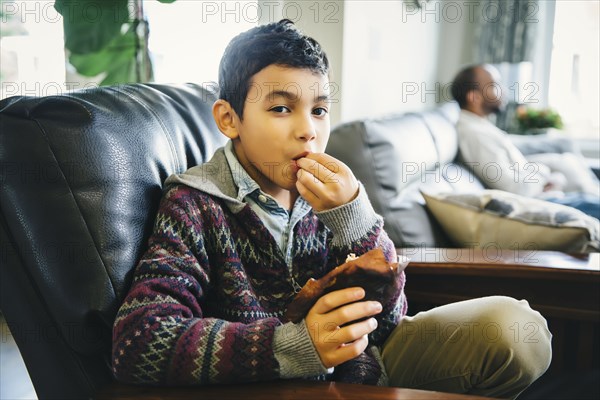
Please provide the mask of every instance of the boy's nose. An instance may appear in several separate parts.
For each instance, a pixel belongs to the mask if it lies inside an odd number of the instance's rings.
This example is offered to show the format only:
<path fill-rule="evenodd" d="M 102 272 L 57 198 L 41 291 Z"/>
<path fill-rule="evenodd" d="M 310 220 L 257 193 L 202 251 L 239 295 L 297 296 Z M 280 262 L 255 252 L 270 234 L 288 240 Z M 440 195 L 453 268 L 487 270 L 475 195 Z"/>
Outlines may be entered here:
<path fill-rule="evenodd" d="M 297 126 L 297 137 L 302 140 L 306 141 L 310 141 L 316 139 L 316 130 L 314 125 L 311 119 L 302 119 Z"/>

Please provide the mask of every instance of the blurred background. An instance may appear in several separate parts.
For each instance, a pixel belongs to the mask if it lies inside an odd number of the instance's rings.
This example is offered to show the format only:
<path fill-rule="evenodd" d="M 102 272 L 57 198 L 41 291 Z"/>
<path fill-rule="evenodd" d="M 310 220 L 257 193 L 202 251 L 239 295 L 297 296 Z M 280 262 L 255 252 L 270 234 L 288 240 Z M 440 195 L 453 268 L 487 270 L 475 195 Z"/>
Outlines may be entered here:
<path fill-rule="evenodd" d="M 591 152 L 600 135 L 599 104 L 600 2 L 596 0 L 450 0 L 318 1 L 312 0 L 254 1 L 145 0 L 57 1 L 63 15 L 58 12 L 53 1 L 1 1 L 1 51 L 0 98 L 19 94 L 46 95 L 105 84 L 139 81 L 154 81 L 163 83 L 194 82 L 210 85 L 217 80 L 218 62 L 228 41 L 237 34 L 257 24 L 289 18 L 325 46 L 332 63 L 332 91 L 337 102 L 332 111 L 332 123 L 397 112 L 419 111 L 450 100 L 449 83 L 460 68 L 468 64 L 486 62 L 496 64 L 502 71 L 505 97 L 510 103 L 557 110 L 564 124 L 562 133 L 581 140 Z M 119 56 L 114 52 L 83 60 L 77 49 L 65 49 L 65 32 L 82 40 L 98 34 L 84 26 L 72 31 L 73 22 L 78 18 L 97 23 L 107 15 L 106 3 L 127 7 L 120 33 L 133 30 L 146 42 L 151 73 L 135 77 L 103 71 L 104 63 L 118 64 Z M 506 115 L 498 117 L 498 125 L 509 131 L 515 130 L 514 107 L 508 106 Z"/>

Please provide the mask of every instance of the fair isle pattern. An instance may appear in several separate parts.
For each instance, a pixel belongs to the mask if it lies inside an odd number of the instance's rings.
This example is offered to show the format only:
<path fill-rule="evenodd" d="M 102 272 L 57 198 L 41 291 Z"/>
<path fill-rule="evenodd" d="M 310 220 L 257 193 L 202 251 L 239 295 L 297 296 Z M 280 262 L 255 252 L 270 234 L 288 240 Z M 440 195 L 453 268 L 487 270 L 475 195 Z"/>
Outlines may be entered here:
<path fill-rule="evenodd" d="M 135 298 L 129 303 L 122 305 L 123 313 L 126 315 L 131 313 L 139 308 L 155 305 L 162 304 L 169 304 L 167 303 L 177 304 L 177 301 L 169 296 L 158 295 L 151 299 L 149 297 L 145 297 L 140 300 Z M 117 316 L 115 323 L 120 322 L 121 317 Z"/>
<path fill-rule="evenodd" d="M 163 196 L 148 249 L 135 269 L 132 286 L 118 313 L 113 330 L 113 372 L 119 380 L 132 383 L 173 384 L 202 384 L 270 380 L 279 378 L 279 365 L 273 353 L 272 343 L 276 327 L 282 324 L 280 319 L 295 294 L 291 282 L 292 278 L 302 285 L 311 277 L 318 278 L 344 261 L 349 252 L 361 254 L 375 247 L 382 247 L 388 259 L 395 256 L 394 246 L 378 222 L 360 239 L 341 248 L 332 247 L 332 233 L 311 211 L 297 223 L 294 233 L 292 265 L 288 266 L 274 239 L 248 205 L 236 214 L 231 212 L 224 201 L 183 185 L 169 187 Z M 377 383 L 383 375 L 380 365 L 368 351 L 339 367 L 332 379 L 358 383 Z M 381 346 L 406 309 L 405 297 L 399 292 L 396 301 L 384 306 L 384 311 L 378 318 L 380 327 L 371 338 L 372 344 Z"/>
<path fill-rule="evenodd" d="M 343 364 L 335 369 L 334 374 L 334 379 L 341 382 L 352 383 L 359 381 L 364 384 L 376 385 L 381 377 L 373 375 L 371 371 L 379 368 L 378 362 L 372 353 L 372 347 L 370 347 L 362 354 L 358 356 L 357 361 L 361 361 L 353 365 Z"/>
<path fill-rule="evenodd" d="M 177 336 L 177 332 L 181 327 L 177 320 L 171 317 L 162 319 L 161 323 L 156 325 L 155 329 L 149 329 L 152 339 L 148 344 L 148 352 L 141 354 L 141 358 L 142 362 L 138 365 L 137 369 L 136 378 L 141 382 L 155 382 L 161 372 L 161 366 L 169 354 L 169 350 Z"/>
<path fill-rule="evenodd" d="M 214 323 L 207 334 L 203 337 L 204 343 L 199 343 L 201 344 L 198 349 L 199 354 L 194 358 L 194 365 L 198 367 L 192 371 L 192 375 L 199 381 L 208 381 L 211 379 L 216 379 L 218 372 L 217 366 L 218 358 L 211 358 L 211 353 L 218 353 L 221 349 L 221 344 L 224 338 L 219 336 L 219 332 L 225 322 L 221 320 L 215 320 Z"/>

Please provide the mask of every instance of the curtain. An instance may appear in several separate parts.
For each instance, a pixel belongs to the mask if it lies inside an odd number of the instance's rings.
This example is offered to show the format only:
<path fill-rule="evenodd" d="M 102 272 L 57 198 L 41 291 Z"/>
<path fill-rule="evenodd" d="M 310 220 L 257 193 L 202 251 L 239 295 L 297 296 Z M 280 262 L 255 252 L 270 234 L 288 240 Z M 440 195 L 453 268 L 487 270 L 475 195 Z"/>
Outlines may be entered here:
<path fill-rule="evenodd" d="M 535 30 L 539 22 L 539 7 L 538 0 L 483 0 L 481 12 L 477 12 L 478 20 L 478 31 L 479 43 L 477 57 L 480 62 L 493 63 L 507 62 L 516 63 L 523 61 L 530 61 L 533 53 Z"/>
<path fill-rule="evenodd" d="M 539 5 L 538 0 L 481 0 L 481 12 L 477 13 L 478 17 L 476 31 L 479 41 L 476 50 L 476 58 L 479 63 L 501 64 L 507 62 L 513 64 L 525 61 L 531 61 L 534 50 L 536 29 L 539 24 Z M 515 101 L 509 100 L 504 110 L 496 116 L 496 124 L 499 128 L 515 134 L 518 130 L 516 122 L 516 109 L 518 105 Z"/>

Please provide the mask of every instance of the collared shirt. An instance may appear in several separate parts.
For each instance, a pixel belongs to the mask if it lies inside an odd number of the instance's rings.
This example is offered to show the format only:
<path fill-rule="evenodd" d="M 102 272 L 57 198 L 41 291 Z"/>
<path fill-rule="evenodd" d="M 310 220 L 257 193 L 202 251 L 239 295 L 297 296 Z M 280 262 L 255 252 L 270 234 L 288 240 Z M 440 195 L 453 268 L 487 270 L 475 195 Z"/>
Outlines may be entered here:
<path fill-rule="evenodd" d="M 238 189 L 237 199 L 248 204 L 261 220 L 267 228 L 275 240 L 285 258 L 287 264 L 290 265 L 292 257 L 293 231 L 295 224 L 310 211 L 311 207 L 302 197 L 298 196 L 290 213 L 284 208 L 270 195 L 262 191 L 257 182 L 253 180 L 240 163 L 233 149 L 233 144 L 230 140 L 225 146 L 224 150 L 227 161 L 231 170 L 234 182 Z"/>

